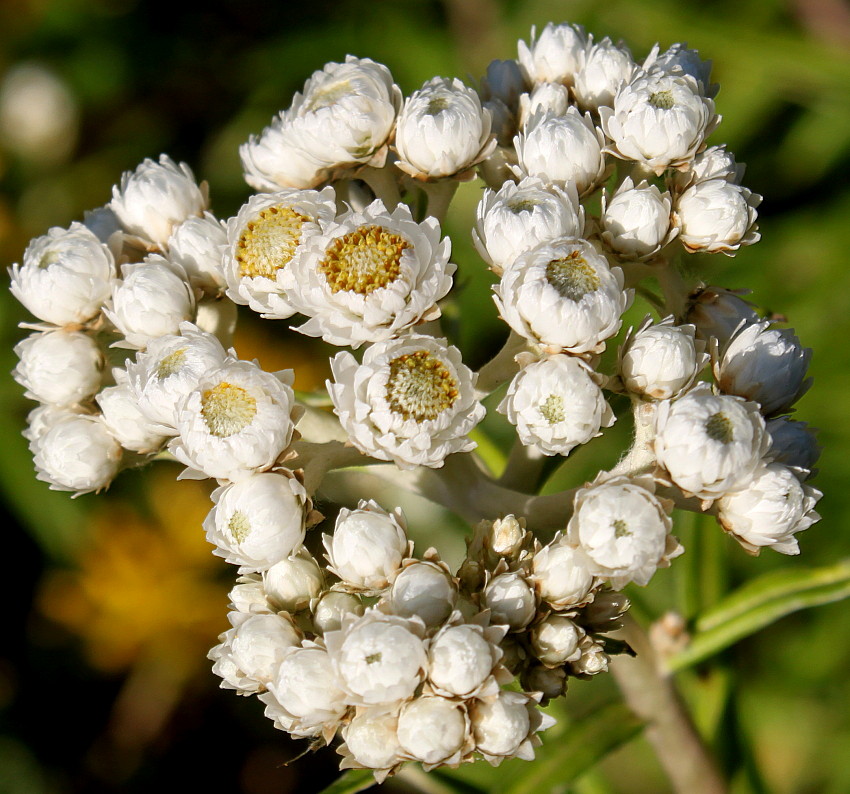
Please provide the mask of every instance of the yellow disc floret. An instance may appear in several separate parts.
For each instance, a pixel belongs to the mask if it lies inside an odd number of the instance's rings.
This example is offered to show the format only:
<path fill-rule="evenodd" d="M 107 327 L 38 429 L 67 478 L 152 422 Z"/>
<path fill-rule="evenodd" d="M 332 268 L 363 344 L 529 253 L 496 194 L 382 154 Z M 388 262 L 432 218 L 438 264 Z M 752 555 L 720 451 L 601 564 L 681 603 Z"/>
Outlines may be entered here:
<path fill-rule="evenodd" d="M 241 387 L 224 381 L 204 392 L 201 401 L 201 411 L 209 431 L 212 435 L 224 438 L 239 432 L 252 423 L 257 411 L 256 399 Z"/>
<path fill-rule="evenodd" d="M 366 295 L 393 282 L 399 277 L 402 252 L 411 246 L 404 238 L 380 226 L 368 225 L 334 239 L 327 249 L 318 269 L 325 277 L 332 292 L 349 291 Z"/>
<path fill-rule="evenodd" d="M 274 279 L 277 271 L 287 265 L 301 241 L 302 225 L 308 218 L 289 207 L 283 206 L 272 206 L 264 209 L 252 220 L 247 223 L 238 240 L 236 255 L 240 277 L 262 277 Z"/>
<path fill-rule="evenodd" d="M 390 361 L 390 372 L 387 384 L 387 402 L 394 413 L 401 415 L 403 419 L 413 419 L 418 422 L 435 419 L 440 413 L 453 405 L 459 394 L 456 381 L 444 363 L 426 350 L 421 350 L 399 356 Z"/>
<path fill-rule="evenodd" d="M 596 271 L 581 255 L 579 251 L 575 249 L 569 256 L 553 260 L 547 264 L 545 274 L 547 282 L 563 297 L 578 302 L 585 295 L 598 289 L 601 283 Z"/>

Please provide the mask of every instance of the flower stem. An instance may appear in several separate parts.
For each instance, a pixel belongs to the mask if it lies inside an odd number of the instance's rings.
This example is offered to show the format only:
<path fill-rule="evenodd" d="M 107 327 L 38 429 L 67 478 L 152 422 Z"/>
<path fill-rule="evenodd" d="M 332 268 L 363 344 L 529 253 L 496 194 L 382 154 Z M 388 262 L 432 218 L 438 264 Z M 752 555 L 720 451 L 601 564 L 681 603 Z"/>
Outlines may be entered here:
<path fill-rule="evenodd" d="M 478 372 L 478 379 L 476 385 L 476 395 L 478 399 L 485 397 L 506 381 L 511 379 L 518 370 L 518 366 L 515 360 L 515 356 L 526 349 L 527 343 L 523 337 L 512 330 L 501 350 L 487 363 Z"/>
<path fill-rule="evenodd" d="M 422 182 L 421 186 L 427 198 L 427 207 L 426 216 L 435 218 L 442 223 L 459 184 L 458 180 L 450 179 L 444 179 L 433 182 Z"/>
<path fill-rule="evenodd" d="M 356 175 L 365 182 L 373 192 L 377 198 L 381 200 L 390 213 L 402 201 L 397 180 L 398 169 L 391 163 L 380 169 L 368 166 Z"/>

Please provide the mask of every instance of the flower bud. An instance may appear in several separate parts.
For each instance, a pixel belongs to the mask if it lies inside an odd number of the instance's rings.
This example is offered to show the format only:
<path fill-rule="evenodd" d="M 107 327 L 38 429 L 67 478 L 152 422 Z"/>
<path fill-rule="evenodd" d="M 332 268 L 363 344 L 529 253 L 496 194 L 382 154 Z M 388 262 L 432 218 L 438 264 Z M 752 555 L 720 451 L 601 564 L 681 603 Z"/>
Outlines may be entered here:
<path fill-rule="evenodd" d="M 168 259 L 183 268 L 191 285 L 209 295 L 217 295 L 223 289 L 225 282 L 222 267 L 222 255 L 227 242 L 225 224 L 217 219 L 207 211 L 202 217 L 192 217 L 175 227 L 167 243 Z"/>
<path fill-rule="evenodd" d="M 771 444 L 769 452 L 770 457 L 777 462 L 782 463 L 792 469 L 802 470 L 806 476 L 810 476 L 820 455 L 821 449 L 816 440 L 815 430 L 811 428 L 804 422 L 792 420 L 787 417 L 778 417 L 767 422 L 767 430 L 771 438 Z"/>
<path fill-rule="evenodd" d="M 569 97 L 569 91 L 563 84 L 545 82 L 536 85 L 530 94 L 526 93 L 522 94 L 520 98 L 519 125 L 523 128 L 536 113 L 558 116 L 565 114 L 570 104 Z"/>
<path fill-rule="evenodd" d="M 553 614 L 534 626 L 531 632 L 531 645 L 538 659 L 544 664 L 552 667 L 562 665 L 567 662 L 579 660 L 581 654 L 579 643 L 584 635 L 583 631 L 570 619 L 561 615 Z"/>
<path fill-rule="evenodd" d="M 428 561 L 411 560 L 406 563 L 394 580 L 388 595 L 388 601 L 393 613 L 407 617 L 416 615 L 428 626 L 436 626 L 443 622 L 452 612 L 458 592 L 453 578 L 444 567 L 436 563 Z"/>
<path fill-rule="evenodd" d="M 568 86 L 573 83 L 574 75 L 578 71 L 586 44 L 586 33 L 580 25 L 548 23 L 537 38 L 536 29 L 532 27 L 530 44 L 528 45 L 521 39 L 518 43 L 518 58 L 521 69 L 528 83 L 545 82 L 562 83 Z"/>
<path fill-rule="evenodd" d="M 595 643 L 587 636 L 582 642 L 582 652 L 580 658 L 569 665 L 570 669 L 575 675 L 588 676 L 592 676 L 607 671 L 610 659 L 604 651 L 602 645 Z"/>
<path fill-rule="evenodd" d="M 518 630 L 526 626 L 535 615 L 536 605 L 534 593 L 521 574 L 514 572 L 500 574 L 492 579 L 484 589 L 482 601 L 484 606 L 491 611 L 491 623 L 498 625 L 506 625 L 512 630 Z"/>
<path fill-rule="evenodd" d="M 608 246 L 624 258 L 640 260 L 651 257 L 670 241 L 675 234 L 670 228 L 671 199 L 668 193 L 662 194 L 656 186 L 642 182 L 636 187 L 628 176 L 608 203 L 603 197 L 603 212 L 601 220 L 603 228 L 601 236 Z"/>
<path fill-rule="evenodd" d="M 578 106 L 583 110 L 596 110 L 603 105 L 612 105 L 617 91 L 621 85 L 630 79 L 635 70 L 635 65 L 629 50 L 624 44 L 616 45 L 607 37 L 596 43 L 589 42 L 581 60 L 581 65 L 575 76 L 573 90 Z"/>
<path fill-rule="evenodd" d="M 741 298 L 738 294 L 746 294 L 746 291 L 733 291 L 718 287 L 706 287 L 698 290 L 690 296 L 686 317 L 687 322 L 695 325 L 697 338 L 707 341 L 712 337 L 716 338 L 721 345 L 725 344 L 740 325 L 755 323 L 760 320 L 751 303 Z"/>
<path fill-rule="evenodd" d="M 468 697 L 474 694 L 489 678 L 501 652 L 487 640 L 483 631 L 479 626 L 470 624 L 443 627 L 432 640 L 429 647 L 429 677 L 434 687 L 441 693 L 449 696 Z"/>
<path fill-rule="evenodd" d="M 739 185 L 731 183 L 724 179 L 711 179 L 696 184 L 688 188 L 678 199 L 674 208 L 673 221 L 680 231 L 679 237 L 686 249 L 691 252 L 719 252 L 728 253 L 737 250 L 740 246 L 755 243 L 760 239 L 756 224 L 757 212 L 755 208 L 760 204 L 762 197 Z"/>
<path fill-rule="evenodd" d="M 319 599 L 313 610 L 313 624 L 318 634 L 339 630 L 346 619 L 352 616 L 357 617 L 364 615 L 365 608 L 359 597 L 353 594 L 336 591 L 326 591 Z"/>
<path fill-rule="evenodd" d="M 566 543 L 556 541 L 549 544 L 536 553 L 532 559 L 532 580 L 541 599 L 556 609 L 579 604 L 586 600 L 593 586 L 594 579 L 588 567 L 588 561 L 580 549 L 572 547 Z"/>
<path fill-rule="evenodd" d="M 110 432 L 123 448 L 143 454 L 154 452 L 164 444 L 166 438 L 147 418 L 140 410 L 135 394 L 126 384 L 106 388 L 96 395 L 96 400 L 101 411 L 103 421 Z"/>
<path fill-rule="evenodd" d="M 269 603 L 279 609 L 293 613 L 306 607 L 313 598 L 317 597 L 324 584 L 322 572 L 318 564 L 308 552 L 303 550 L 273 565 L 263 572 L 263 583 Z"/>
<path fill-rule="evenodd" d="M 375 770 L 390 769 L 402 760 L 401 755 L 404 751 L 399 743 L 397 732 L 398 714 L 392 711 L 385 711 L 378 709 L 370 709 L 357 714 L 341 732 L 345 743 L 344 749 L 359 764 L 366 768 Z"/>
<path fill-rule="evenodd" d="M 417 760 L 427 765 L 434 765 L 449 759 L 460 751 L 465 743 L 467 732 L 467 722 L 465 713 L 459 705 L 449 700 L 435 696 L 422 696 L 406 704 L 399 713 L 397 731 L 398 740 L 403 749 Z"/>

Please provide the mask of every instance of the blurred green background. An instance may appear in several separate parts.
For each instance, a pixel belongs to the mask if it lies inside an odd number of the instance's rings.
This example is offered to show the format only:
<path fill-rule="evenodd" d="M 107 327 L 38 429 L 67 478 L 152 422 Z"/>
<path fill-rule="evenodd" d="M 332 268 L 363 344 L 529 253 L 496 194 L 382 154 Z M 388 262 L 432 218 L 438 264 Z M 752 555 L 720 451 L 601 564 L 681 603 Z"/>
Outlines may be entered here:
<path fill-rule="evenodd" d="M 5 265 L 19 260 L 28 239 L 106 202 L 121 172 L 162 151 L 187 162 L 209 183 L 217 216 L 233 214 L 250 192 L 242 180 L 236 147 L 286 105 L 312 71 L 349 53 L 385 62 L 406 94 L 434 75 L 479 77 L 491 59 L 516 57 L 516 40 L 550 20 L 580 22 L 598 37 L 623 38 L 640 59 L 654 43 L 685 41 L 713 63 L 722 123 L 710 142 L 725 142 L 748 167 L 744 184 L 765 197 L 758 219 L 764 240 L 733 258 L 714 256 L 698 262 L 703 279 L 720 286 L 750 288 L 758 305 L 784 316 L 813 350 L 814 387 L 800 402 L 797 416 L 820 428 L 821 522 L 801 537 L 802 557 L 788 559 L 771 552 L 751 559 L 712 526 L 682 525 L 679 533 L 690 553 L 635 597 L 637 613 L 653 618 L 672 608 L 690 619 L 742 584 L 769 571 L 831 565 L 848 556 L 850 448 L 850 278 L 846 240 L 850 200 L 850 11 L 842 0 L 624 0 L 556 2 L 507 0 L 273 3 L 250 0 L 213 0 L 196 12 L 156 0 L 5 0 L 0 6 L 0 254 Z M 199 525 L 208 509 L 208 484 L 174 483 L 177 468 L 166 465 L 123 475 L 106 496 L 70 499 L 37 482 L 21 431 L 30 407 L 10 377 L 0 380 L 0 487 L 11 527 L 6 554 L 11 577 L 0 656 L 0 794 L 175 791 L 178 771 L 201 789 L 252 794 L 318 791 L 335 777 L 336 756 L 329 751 L 284 766 L 302 750 L 265 720 L 259 703 L 220 690 L 204 656 L 223 628 L 232 570 L 208 552 Z M 740 792 L 850 792 L 850 615 L 840 602 L 790 615 L 678 677 L 703 732 Z M 502 331 L 488 302 L 470 296 L 489 280 L 469 241 L 470 222 L 480 188 L 471 186 L 460 191 L 448 228 L 464 285 L 452 329 L 471 363 L 480 363 Z M 668 785 L 646 741 L 639 734 L 567 788 L 555 772 L 528 791 L 666 792 Z M 305 388 L 323 377 L 315 358 L 286 344 L 284 333 L 246 318 L 236 349 L 268 366 L 296 366 Z M 557 713 L 565 727 L 617 699 L 614 683 L 606 675 L 588 685 L 578 681 Z M 19 321 L 28 319 L 5 290 L 0 294 L 2 371 L 12 370 Z M 574 466 L 590 474 L 623 447 L 624 433 L 580 456 Z M 478 788 L 500 790 L 500 774 L 471 773 Z M 502 768 L 510 779 L 532 769 L 513 761 Z M 548 759 L 558 754 L 557 730 L 550 733 Z M 699 581 L 698 596 L 687 586 L 686 577 Z"/>

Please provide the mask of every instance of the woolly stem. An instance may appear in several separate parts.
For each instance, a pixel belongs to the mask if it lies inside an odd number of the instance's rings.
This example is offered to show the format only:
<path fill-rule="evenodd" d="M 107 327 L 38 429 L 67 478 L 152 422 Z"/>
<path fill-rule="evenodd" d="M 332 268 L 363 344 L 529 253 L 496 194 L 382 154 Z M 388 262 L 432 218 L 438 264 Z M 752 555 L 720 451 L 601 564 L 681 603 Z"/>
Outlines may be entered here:
<path fill-rule="evenodd" d="M 478 371 L 478 379 L 476 385 L 476 396 L 479 400 L 488 395 L 503 383 L 513 378 L 519 367 L 515 360 L 515 356 L 527 348 L 527 341 L 512 329 L 503 347 L 495 356 Z"/>
<path fill-rule="evenodd" d="M 445 179 L 433 182 L 422 182 L 420 185 L 427 197 L 427 216 L 436 218 L 441 223 L 442 223 L 451 202 L 459 185 L 459 181 L 452 179 Z"/>
<path fill-rule="evenodd" d="M 380 169 L 369 166 L 360 171 L 357 176 L 368 185 L 377 198 L 381 200 L 390 213 L 401 201 L 401 196 L 397 180 L 398 169 L 391 163 Z"/>
<path fill-rule="evenodd" d="M 547 458 L 535 445 L 526 446 L 517 437 L 509 455 L 506 466 L 497 483 L 506 488 L 517 489 L 523 488 L 534 491 L 538 489 L 540 480 Z"/>

